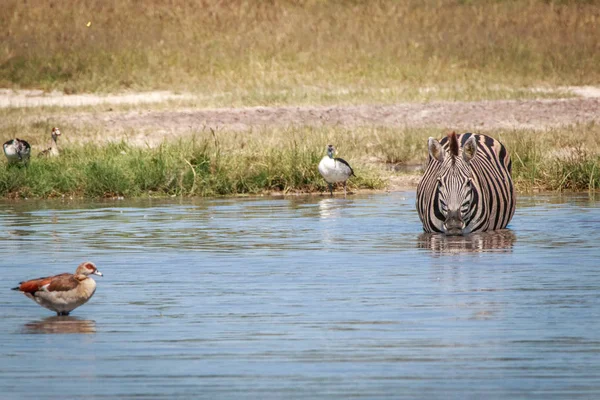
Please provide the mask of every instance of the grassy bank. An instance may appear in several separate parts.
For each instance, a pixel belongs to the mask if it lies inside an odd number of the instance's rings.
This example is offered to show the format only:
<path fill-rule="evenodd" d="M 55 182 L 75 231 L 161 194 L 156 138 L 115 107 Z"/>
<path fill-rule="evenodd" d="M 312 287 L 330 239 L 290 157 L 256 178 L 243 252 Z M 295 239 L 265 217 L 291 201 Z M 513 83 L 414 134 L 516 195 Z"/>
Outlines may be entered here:
<path fill-rule="evenodd" d="M 513 167 L 513 177 L 519 191 L 541 190 L 566 191 L 591 191 L 600 189 L 600 125 L 596 124 L 570 126 L 569 128 L 552 129 L 540 132 L 523 133 L 519 131 L 502 133 L 500 137 L 511 152 Z"/>
<path fill-rule="evenodd" d="M 211 196 L 266 193 L 323 192 L 327 187 L 316 169 L 327 142 L 336 144 L 342 157 L 351 162 L 357 176 L 348 183 L 351 189 L 382 189 L 388 186 L 391 177 L 403 176 L 394 166 L 423 165 L 427 154 L 426 143 L 429 136 L 441 137 L 439 129 L 417 129 L 361 128 L 351 129 L 328 127 L 279 129 L 248 132 L 190 132 L 190 136 L 152 148 L 132 146 L 124 142 L 99 144 L 94 142 L 63 143 L 64 151 L 58 159 L 47 159 L 33 157 L 28 167 L 2 165 L 0 169 L 0 197 L 51 197 L 70 195 L 87 197 L 138 196 Z M 486 133 L 500 139 L 508 148 L 513 158 L 513 178 L 520 193 L 535 190 L 595 190 L 600 188 L 600 125 L 591 124 L 542 131 L 524 130 L 498 130 Z M 91 127 L 78 133 L 80 141 L 87 135 L 93 138 L 96 134 Z M 39 140 L 33 139 L 34 155 L 40 149 Z"/>
<path fill-rule="evenodd" d="M 303 103 L 378 102 L 419 99 L 467 99 L 527 97 L 532 95 L 515 88 L 545 86 L 597 84 L 600 80 L 600 11 L 595 1 L 524 0 L 508 1 L 423 0 L 389 1 L 243 0 L 227 2 L 207 0 L 195 2 L 182 1 L 87 0 L 67 5 L 47 0 L 5 0 L 0 10 L 0 87 L 56 89 L 67 93 L 151 89 L 190 90 L 207 96 L 206 104 L 221 105 Z"/>
<path fill-rule="evenodd" d="M 269 148 L 259 152 L 248 149 L 244 151 L 228 151 L 212 139 L 165 144 L 153 149 L 133 147 L 124 143 L 110 144 L 105 146 L 89 145 L 69 148 L 57 159 L 33 158 L 27 167 L 11 166 L 0 169 L 0 195 L 12 197 L 54 197 L 64 195 L 91 197 L 103 197 L 124 196 L 129 197 L 153 195 L 212 196 L 274 192 L 308 192 L 325 191 L 326 187 L 316 168 L 323 152 L 293 144 L 284 148 Z M 383 187 L 383 182 L 371 169 L 358 167 L 350 187 L 378 189 Z"/>

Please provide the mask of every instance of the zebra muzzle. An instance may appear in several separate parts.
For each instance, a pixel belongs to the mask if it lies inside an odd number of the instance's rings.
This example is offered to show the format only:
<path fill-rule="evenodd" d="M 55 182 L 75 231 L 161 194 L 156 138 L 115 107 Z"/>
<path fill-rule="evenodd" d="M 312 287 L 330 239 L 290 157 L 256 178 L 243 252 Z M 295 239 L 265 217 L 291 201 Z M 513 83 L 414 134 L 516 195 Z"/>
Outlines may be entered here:
<path fill-rule="evenodd" d="M 444 223 L 445 230 L 447 235 L 462 235 L 465 227 L 465 223 L 460 217 L 459 211 L 455 212 L 449 212 L 446 219 Z"/>

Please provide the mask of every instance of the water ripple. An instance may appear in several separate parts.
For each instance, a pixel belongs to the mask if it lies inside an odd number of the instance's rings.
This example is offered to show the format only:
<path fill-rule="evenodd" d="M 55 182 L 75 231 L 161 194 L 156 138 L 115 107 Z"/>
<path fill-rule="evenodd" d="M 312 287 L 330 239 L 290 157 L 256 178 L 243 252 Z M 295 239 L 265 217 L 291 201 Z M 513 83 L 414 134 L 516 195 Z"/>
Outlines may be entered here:
<path fill-rule="evenodd" d="M 531 398 L 595 398 L 600 396 L 600 273 L 598 266 L 600 203 L 586 195 L 520 197 L 516 215 L 508 230 L 457 238 L 423 234 L 414 205 L 414 192 L 341 198 L 319 197 L 150 200 L 81 202 L 5 202 L 0 221 L 0 266 L 6 290 L 0 290 L 3 321 L 0 325 L 0 391 L 3 399 L 30 397 L 56 398 L 159 399 L 215 398 Z M 69 271 L 86 258 L 94 261 L 104 273 L 93 298 L 69 317 L 55 317 L 20 294 L 7 289 L 23 279 Z"/>

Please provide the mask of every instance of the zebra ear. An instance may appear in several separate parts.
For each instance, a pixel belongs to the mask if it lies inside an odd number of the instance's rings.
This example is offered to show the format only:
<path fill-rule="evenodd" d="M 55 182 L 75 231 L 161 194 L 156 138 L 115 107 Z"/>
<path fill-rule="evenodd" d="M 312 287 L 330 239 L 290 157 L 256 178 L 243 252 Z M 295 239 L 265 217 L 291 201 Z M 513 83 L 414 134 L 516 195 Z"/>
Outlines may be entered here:
<path fill-rule="evenodd" d="M 429 137 L 428 142 L 428 147 L 430 156 L 440 162 L 443 162 L 444 158 L 444 153 L 445 153 L 441 145 L 437 140 L 432 137 Z"/>
<path fill-rule="evenodd" d="M 466 142 L 463 147 L 463 151 L 462 152 L 463 158 L 467 163 L 470 162 L 475 155 L 477 151 L 477 141 L 475 136 L 471 136 Z"/>

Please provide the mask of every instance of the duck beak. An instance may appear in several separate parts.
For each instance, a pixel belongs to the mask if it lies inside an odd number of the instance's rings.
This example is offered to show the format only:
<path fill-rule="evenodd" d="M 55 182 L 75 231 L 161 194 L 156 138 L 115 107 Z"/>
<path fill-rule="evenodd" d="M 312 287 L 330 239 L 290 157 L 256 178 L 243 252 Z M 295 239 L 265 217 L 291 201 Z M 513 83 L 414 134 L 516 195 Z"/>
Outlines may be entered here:
<path fill-rule="evenodd" d="M 103 276 L 103 275 L 100 271 L 96 270 L 97 271 L 93 272 L 94 275 Z"/>

